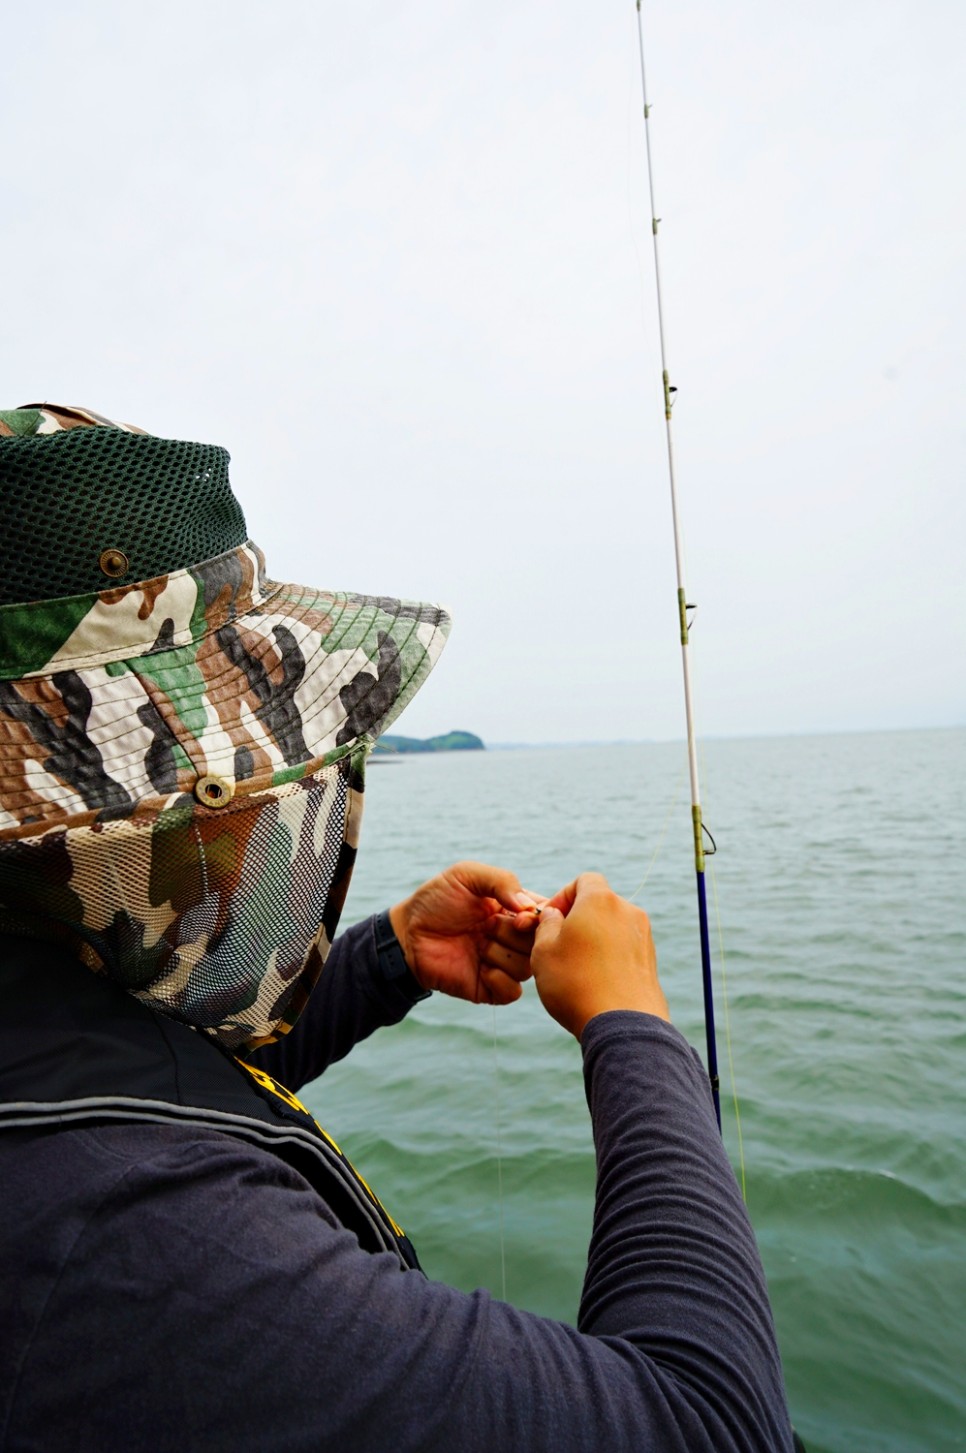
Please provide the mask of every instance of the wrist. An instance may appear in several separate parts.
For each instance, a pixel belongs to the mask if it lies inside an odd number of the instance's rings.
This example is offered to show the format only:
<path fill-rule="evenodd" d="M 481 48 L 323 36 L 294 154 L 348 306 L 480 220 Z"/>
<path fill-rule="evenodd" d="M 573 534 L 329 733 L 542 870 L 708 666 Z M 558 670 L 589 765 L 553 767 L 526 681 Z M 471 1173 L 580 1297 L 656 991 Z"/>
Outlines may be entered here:
<path fill-rule="evenodd" d="M 389 909 L 377 915 L 374 922 L 377 974 L 384 984 L 402 992 L 414 1003 L 428 997 L 431 991 L 424 988 L 412 970 L 405 945 L 405 928 L 395 909 Z"/>
<path fill-rule="evenodd" d="M 381 917 L 387 918 L 407 964 L 412 973 L 413 957 L 408 934 L 409 908 L 409 900 L 405 900 L 390 907 Z"/>

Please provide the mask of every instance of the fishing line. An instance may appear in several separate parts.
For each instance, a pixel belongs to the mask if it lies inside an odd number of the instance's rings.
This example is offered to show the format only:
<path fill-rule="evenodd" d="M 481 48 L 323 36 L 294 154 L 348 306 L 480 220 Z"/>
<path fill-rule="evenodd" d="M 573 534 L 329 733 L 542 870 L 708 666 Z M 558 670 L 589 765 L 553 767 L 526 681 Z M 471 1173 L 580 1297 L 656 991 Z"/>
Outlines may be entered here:
<path fill-rule="evenodd" d="M 743 1144 L 740 1105 L 735 1069 L 730 1018 L 730 1001 L 726 955 L 715 867 L 713 862 L 710 866 L 710 874 L 720 969 L 720 980 L 727 1062 L 736 1134 L 740 1187 L 743 1201 L 747 1204 L 746 1168 Z M 701 752 L 702 772 L 707 779 L 706 754 L 702 743 Z M 717 851 L 716 846 L 706 856 L 711 857 Z"/>
<path fill-rule="evenodd" d="M 665 838 L 673 815 L 678 808 L 686 792 L 687 784 L 685 779 L 683 790 L 672 796 L 657 843 L 641 880 L 633 891 L 624 895 L 632 902 L 636 900 L 646 885 L 655 864 L 662 850 Z"/>
<path fill-rule="evenodd" d="M 504 1201 L 502 1158 L 502 1136 L 500 1094 L 500 1071 L 497 1008 L 495 1004 L 491 1006 L 494 1064 L 494 1095 L 493 1099 L 495 1123 L 496 1155 L 498 1192 L 498 1214 L 501 1274 L 501 1300 L 507 1301 L 506 1251 L 505 1242 Z"/>
<path fill-rule="evenodd" d="M 629 232 L 637 264 L 638 281 L 640 290 L 640 318 L 642 335 L 647 333 L 647 282 L 645 274 L 645 262 L 637 231 L 638 213 L 632 193 L 632 163 L 633 127 L 636 122 L 637 113 L 634 93 L 635 79 L 633 68 L 633 57 L 628 56 L 627 132 L 627 152 L 625 173 L 626 181 L 626 198 Z"/>
<path fill-rule="evenodd" d="M 746 1172 L 739 1100 L 735 1074 L 730 1019 L 730 1010 L 725 951 L 715 870 L 712 863 L 710 873 L 718 943 L 725 1040 L 732 1101 L 735 1121 L 738 1154 L 740 1186 L 743 1201 L 747 1204 Z"/>
<path fill-rule="evenodd" d="M 685 591 L 683 550 L 677 496 L 671 423 L 676 387 L 670 383 L 667 355 L 658 238 L 659 223 L 655 199 L 649 121 L 651 108 L 648 100 L 641 11 L 641 0 L 636 0 L 637 21 L 648 189 L 651 211 L 651 223 L 665 419 L 665 430 L 677 580 L 677 612 L 682 656 L 695 870 L 698 904 L 702 982 L 707 1052 L 707 1068 L 719 1130 L 721 1125 L 720 1101 L 705 876 L 705 850 L 694 721 L 689 646 L 690 622 L 688 612 L 695 610 Z"/>

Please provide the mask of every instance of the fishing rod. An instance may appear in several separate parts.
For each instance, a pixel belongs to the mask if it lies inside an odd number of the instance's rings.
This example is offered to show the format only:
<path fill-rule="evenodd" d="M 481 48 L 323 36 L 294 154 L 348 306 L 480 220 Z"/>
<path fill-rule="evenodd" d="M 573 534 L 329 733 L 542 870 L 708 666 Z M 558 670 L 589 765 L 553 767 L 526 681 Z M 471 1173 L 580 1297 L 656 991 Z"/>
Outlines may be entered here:
<path fill-rule="evenodd" d="M 641 8 L 641 0 L 636 1 L 648 186 L 649 192 L 665 419 L 666 438 L 677 582 L 677 605 L 682 656 L 698 909 L 708 1072 L 719 1130 L 721 1126 L 720 1099 L 704 859 L 715 851 L 714 840 L 703 824 L 696 745 L 689 650 L 690 621 L 687 613 L 697 608 L 687 601 L 684 579 L 683 551 L 678 509 L 672 433 L 672 417 L 675 389 L 670 383 L 666 348 L 658 237 L 659 222 L 655 202 L 649 126 L 650 108 L 647 92 Z M 707 833 L 711 846 L 706 852 L 704 838 Z"/>

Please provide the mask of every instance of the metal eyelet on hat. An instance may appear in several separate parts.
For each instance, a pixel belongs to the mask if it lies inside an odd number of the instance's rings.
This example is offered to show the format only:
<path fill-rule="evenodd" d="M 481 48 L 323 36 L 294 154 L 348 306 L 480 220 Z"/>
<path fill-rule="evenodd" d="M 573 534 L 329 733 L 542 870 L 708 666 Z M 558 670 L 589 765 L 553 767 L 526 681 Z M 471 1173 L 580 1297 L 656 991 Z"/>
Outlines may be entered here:
<path fill-rule="evenodd" d="M 113 579 L 118 579 L 129 571 L 129 561 L 127 556 L 120 550 L 116 548 L 108 548 L 103 551 L 99 558 L 100 568 L 104 574 Z"/>
<path fill-rule="evenodd" d="M 234 783 L 218 775 L 210 774 L 202 777 L 196 782 L 194 789 L 195 796 L 202 804 L 212 808 L 220 808 L 225 806 L 232 800 L 234 793 Z"/>

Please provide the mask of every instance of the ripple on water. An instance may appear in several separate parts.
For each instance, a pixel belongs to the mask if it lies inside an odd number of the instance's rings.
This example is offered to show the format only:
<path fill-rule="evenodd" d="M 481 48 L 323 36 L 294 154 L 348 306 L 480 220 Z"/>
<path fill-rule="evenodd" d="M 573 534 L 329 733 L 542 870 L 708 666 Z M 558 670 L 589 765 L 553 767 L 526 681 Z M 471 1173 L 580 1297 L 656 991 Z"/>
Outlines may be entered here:
<path fill-rule="evenodd" d="M 966 857 L 966 730 L 706 743 L 703 755 L 706 815 L 719 844 L 711 881 L 727 952 L 731 1031 L 747 1158 L 749 1204 L 768 1271 L 795 1419 L 811 1453 L 942 1453 L 966 1449 L 966 1397 L 962 1344 L 966 1257 L 964 1164 L 966 1009 L 966 924 L 959 876 L 948 868 Z M 495 1053 L 491 1013 L 429 1001 L 411 1023 L 379 1034 L 312 1089 L 310 1102 L 412 1232 L 431 1273 L 466 1287 L 501 1285 L 498 1153 L 502 1144 L 504 1242 L 510 1299 L 555 1316 L 574 1317 L 589 1233 L 593 1164 L 576 1046 L 546 1021 L 532 997 L 500 1016 Z M 508 864 L 533 886 L 549 892 L 588 866 L 599 868 L 624 893 L 636 890 L 657 851 L 639 899 L 651 913 L 665 987 L 678 1025 L 703 1046 L 684 746 L 672 744 L 464 754 L 419 759 L 370 776 L 362 850 L 347 911 L 350 920 L 393 902 L 447 862 L 469 854 Z M 734 1114 L 724 1095 L 726 1144 L 736 1154 Z M 713 945 L 722 1041 L 720 949 Z"/>

